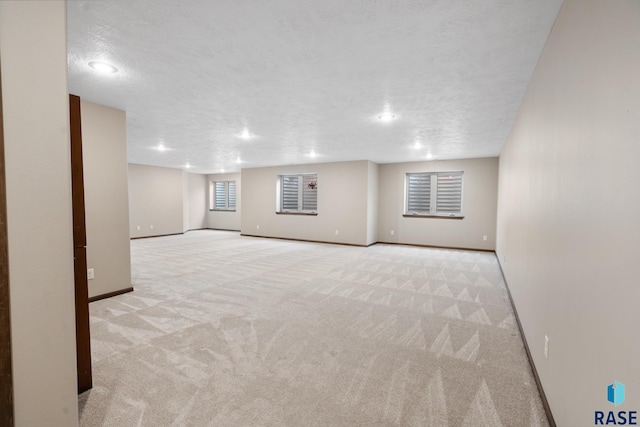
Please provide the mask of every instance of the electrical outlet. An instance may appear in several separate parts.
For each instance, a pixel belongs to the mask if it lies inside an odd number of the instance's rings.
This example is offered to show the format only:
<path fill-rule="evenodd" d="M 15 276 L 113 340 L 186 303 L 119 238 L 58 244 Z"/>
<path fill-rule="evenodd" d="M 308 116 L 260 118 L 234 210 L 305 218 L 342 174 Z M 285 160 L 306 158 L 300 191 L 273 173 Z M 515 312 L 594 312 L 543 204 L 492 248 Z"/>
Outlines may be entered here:
<path fill-rule="evenodd" d="M 139 225 L 137 225 L 137 229 L 138 231 L 141 230 L 141 226 Z"/>
<path fill-rule="evenodd" d="M 87 270 L 87 279 L 90 280 L 94 279 L 95 277 L 94 269 L 92 268 L 91 268 Z"/>
<path fill-rule="evenodd" d="M 544 353 L 545 359 L 547 359 L 548 361 L 549 355 L 549 338 L 546 334 L 545 336 L 544 347 Z"/>
<path fill-rule="evenodd" d="M 256 225 L 256 229 L 260 229 L 260 226 L 258 225 Z"/>
<path fill-rule="evenodd" d="M 390 230 L 390 235 L 394 236 L 393 235 L 395 234 L 395 231 L 394 230 Z"/>
<path fill-rule="evenodd" d="M 488 240 L 488 236 L 487 235 L 483 235 L 483 241 L 487 241 Z"/>
<path fill-rule="evenodd" d="M 339 235 L 339 230 L 335 230 L 335 235 Z"/>
<path fill-rule="evenodd" d="M 154 228 L 154 226 L 153 225 L 149 225 L 149 227 L 152 231 Z"/>

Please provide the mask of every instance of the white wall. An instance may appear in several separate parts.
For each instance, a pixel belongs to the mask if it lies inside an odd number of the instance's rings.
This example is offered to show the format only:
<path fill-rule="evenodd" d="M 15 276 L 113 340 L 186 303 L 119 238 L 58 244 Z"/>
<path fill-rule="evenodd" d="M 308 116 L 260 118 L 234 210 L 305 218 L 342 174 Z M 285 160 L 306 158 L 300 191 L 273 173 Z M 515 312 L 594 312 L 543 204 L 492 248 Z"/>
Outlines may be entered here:
<path fill-rule="evenodd" d="M 379 192 L 379 165 L 372 162 L 368 162 L 367 199 L 367 237 L 366 244 L 369 245 L 376 243 L 378 240 L 378 214 Z"/>
<path fill-rule="evenodd" d="M 184 229 L 183 171 L 179 169 L 135 164 L 128 164 L 129 185 L 130 237 L 140 237 L 183 233 Z M 136 229 L 140 225 L 140 230 Z"/>
<path fill-rule="evenodd" d="M 182 196 L 182 231 L 185 232 L 189 230 L 190 203 L 189 190 L 189 175 L 186 171 L 182 171 L 182 188 L 181 192 Z"/>
<path fill-rule="evenodd" d="M 497 252 L 502 264 L 539 374 L 557 424 L 561 426 L 594 425 L 594 410 L 640 410 L 640 341 L 638 337 L 640 289 L 636 269 L 640 244 L 640 83 L 640 58 L 638 44 L 640 37 L 640 1 L 566 0 L 549 37 L 500 160 L 500 189 Z M 616 380 L 626 385 L 628 400 L 617 409 L 606 401 L 606 388 Z M 543 351 L 544 335 L 550 337 L 549 358 L 545 360 Z"/>
<path fill-rule="evenodd" d="M 214 174 L 208 175 L 206 190 L 207 197 L 206 201 L 207 217 L 207 228 L 226 230 L 235 230 L 239 231 L 241 227 L 242 197 L 242 181 L 240 173 L 226 173 L 222 174 Z M 208 210 L 211 205 L 210 184 L 213 181 L 232 181 L 236 181 L 236 211 L 220 211 Z"/>
<path fill-rule="evenodd" d="M 498 172 L 498 158 L 386 164 L 379 165 L 369 161 L 360 161 L 298 165 L 243 169 L 241 173 L 212 174 L 207 176 L 187 173 L 177 169 L 137 165 L 130 165 L 131 217 L 131 237 L 170 234 L 147 228 L 160 214 L 176 223 L 174 233 L 201 228 L 239 230 L 244 234 L 249 235 L 365 245 L 380 242 L 428 245 L 491 250 L 495 249 L 495 238 Z M 406 172 L 464 170 L 464 220 L 456 220 L 437 218 L 404 218 L 404 181 Z M 277 179 L 280 174 L 317 173 L 319 184 L 323 190 L 318 191 L 319 212 L 317 216 L 276 214 Z M 236 180 L 236 211 L 210 211 L 210 183 L 216 180 L 221 181 Z M 142 230 L 136 231 L 135 225 L 141 225 Z M 153 208 L 162 204 L 165 208 Z"/>
<path fill-rule="evenodd" d="M 378 241 L 382 242 L 412 244 L 490 250 L 495 250 L 496 217 L 498 181 L 498 158 L 482 158 L 477 159 L 381 164 L 379 168 Z M 405 192 L 405 174 L 411 172 L 454 171 L 463 170 L 463 211 L 464 219 L 403 217 Z M 482 240 L 485 234 L 488 241 Z"/>
<path fill-rule="evenodd" d="M 89 297 L 101 295 L 131 287 L 131 272 L 130 255 L 126 131 L 126 113 L 122 111 L 81 100 L 81 119 L 83 146 L 84 178 L 87 237 L 87 267 L 94 269 L 95 278 L 89 281 Z"/>
<path fill-rule="evenodd" d="M 241 234 L 362 245 L 367 245 L 369 161 L 353 161 L 347 162 L 298 165 L 242 169 L 242 197 Z M 318 173 L 318 216 L 276 214 L 277 179 L 280 174 Z"/>
<path fill-rule="evenodd" d="M 131 238 L 183 233 L 189 230 L 207 228 L 206 208 L 208 187 L 206 175 L 188 173 L 180 169 L 134 164 L 129 164 L 129 198 L 130 234 Z"/>
<path fill-rule="evenodd" d="M 73 426 L 78 424 L 75 341 L 75 330 L 70 175 L 69 114 L 67 80 L 66 3 L 57 1 L 25 2 L 0 2 L 0 56 L 2 79 L 6 168 L 12 348 L 16 426 Z"/>
<path fill-rule="evenodd" d="M 188 225 L 187 230 L 193 230 L 207 228 L 207 203 L 208 183 L 207 176 L 208 175 L 187 173 L 187 183 L 186 204 L 188 207 Z"/>

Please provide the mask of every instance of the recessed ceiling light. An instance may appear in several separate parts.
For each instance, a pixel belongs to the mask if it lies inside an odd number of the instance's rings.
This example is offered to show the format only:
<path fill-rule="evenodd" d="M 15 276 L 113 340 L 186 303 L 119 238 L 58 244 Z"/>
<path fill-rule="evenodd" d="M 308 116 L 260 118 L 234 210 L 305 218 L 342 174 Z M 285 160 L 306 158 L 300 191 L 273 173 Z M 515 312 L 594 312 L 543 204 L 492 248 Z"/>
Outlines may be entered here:
<path fill-rule="evenodd" d="M 167 149 L 162 143 L 160 144 L 155 148 L 159 151 L 162 152 L 167 151 Z"/>
<path fill-rule="evenodd" d="M 184 167 L 187 169 L 190 169 L 192 166 L 188 163 L 186 163 Z"/>
<path fill-rule="evenodd" d="M 317 157 L 317 155 L 315 151 L 313 149 L 309 154 L 309 156 L 313 158 Z"/>
<path fill-rule="evenodd" d="M 118 72 L 118 69 L 114 66 L 110 64 L 104 62 L 96 61 L 92 61 L 87 64 L 91 67 L 91 68 L 103 74 L 112 74 Z"/>
<path fill-rule="evenodd" d="M 236 160 L 237 165 L 238 164 L 242 163 L 242 161 L 240 157 L 238 156 Z"/>
<path fill-rule="evenodd" d="M 385 112 L 377 116 L 378 120 L 384 123 L 388 123 L 396 119 L 397 117 L 396 115 L 391 113 L 392 112 Z"/>
<path fill-rule="evenodd" d="M 414 149 L 418 149 L 422 148 L 422 144 L 420 142 L 416 141 L 413 147 Z"/>
<path fill-rule="evenodd" d="M 388 123 L 396 119 L 397 115 L 392 112 L 390 108 L 389 104 L 385 104 L 385 105 L 384 109 L 382 113 L 376 116 L 377 120 L 382 122 L 384 123 Z"/>
<path fill-rule="evenodd" d="M 426 158 L 428 160 L 429 160 L 433 159 L 433 155 L 431 153 L 427 153 Z"/>
<path fill-rule="evenodd" d="M 251 139 L 253 136 L 246 127 L 245 127 L 241 133 L 237 135 L 238 137 L 242 139 L 247 140 Z"/>
<path fill-rule="evenodd" d="M 223 169 L 222 167 L 220 170 L 220 173 L 224 173 L 225 171 L 224 167 Z"/>

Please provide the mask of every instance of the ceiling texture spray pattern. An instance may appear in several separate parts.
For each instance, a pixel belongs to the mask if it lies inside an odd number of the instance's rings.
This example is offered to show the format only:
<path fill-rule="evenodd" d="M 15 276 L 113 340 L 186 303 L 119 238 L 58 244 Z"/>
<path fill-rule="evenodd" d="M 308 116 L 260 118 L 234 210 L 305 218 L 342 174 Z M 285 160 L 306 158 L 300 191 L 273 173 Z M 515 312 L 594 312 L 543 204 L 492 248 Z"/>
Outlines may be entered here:
<path fill-rule="evenodd" d="M 188 0 L 68 1 L 69 90 L 87 100 L 127 111 L 128 158 L 130 162 L 179 168 L 189 163 L 193 172 L 210 173 L 262 166 L 366 159 L 380 163 L 422 160 L 429 154 L 437 159 L 485 157 L 499 155 L 562 0 L 446 0 Z M 102 75 L 88 66 L 89 61 L 103 61 L 118 67 L 118 73 Z M 387 124 L 377 118 L 387 109 L 397 117 Z M 247 140 L 239 137 L 246 128 L 253 137 Z M 161 143 L 168 149 L 162 152 L 155 149 Z"/>

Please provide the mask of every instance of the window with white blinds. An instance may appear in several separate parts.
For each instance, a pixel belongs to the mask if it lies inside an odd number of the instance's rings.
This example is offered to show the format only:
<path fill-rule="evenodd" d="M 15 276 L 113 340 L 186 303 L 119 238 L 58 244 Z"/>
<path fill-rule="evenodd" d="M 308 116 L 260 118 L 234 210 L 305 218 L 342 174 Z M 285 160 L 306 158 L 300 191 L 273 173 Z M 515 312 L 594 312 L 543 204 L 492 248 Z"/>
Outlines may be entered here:
<path fill-rule="evenodd" d="M 431 174 L 423 173 L 418 173 L 414 174 L 407 174 L 407 212 L 419 214 L 427 214 L 431 213 Z"/>
<path fill-rule="evenodd" d="M 436 178 L 437 182 L 436 203 L 436 214 L 460 214 L 462 209 L 462 172 L 446 172 L 444 173 L 437 173 Z"/>
<path fill-rule="evenodd" d="M 215 210 L 236 210 L 236 181 L 213 181 L 211 184 L 211 198 L 210 209 Z"/>
<path fill-rule="evenodd" d="M 302 174 L 298 175 L 284 175 L 280 176 L 280 212 L 286 212 L 313 213 L 317 213 L 317 195 L 318 187 L 317 174 Z"/>
<path fill-rule="evenodd" d="M 449 172 L 406 173 L 406 194 L 405 215 L 448 216 L 455 217 L 462 216 L 462 191 L 463 171 L 453 171 Z"/>

